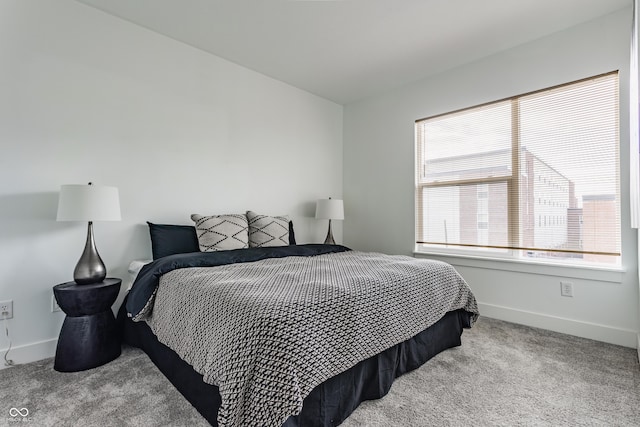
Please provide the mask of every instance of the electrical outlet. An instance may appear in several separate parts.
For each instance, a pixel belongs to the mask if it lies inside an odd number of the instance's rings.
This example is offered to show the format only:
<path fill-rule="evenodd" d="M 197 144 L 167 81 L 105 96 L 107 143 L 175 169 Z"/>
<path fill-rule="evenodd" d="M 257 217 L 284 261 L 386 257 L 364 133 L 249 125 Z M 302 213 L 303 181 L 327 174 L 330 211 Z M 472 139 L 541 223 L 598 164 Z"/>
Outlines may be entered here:
<path fill-rule="evenodd" d="M 54 295 L 51 295 L 51 312 L 60 312 L 61 310 Z"/>
<path fill-rule="evenodd" d="M 560 282 L 561 288 L 561 295 L 567 297 L 573 297 L 573 283 L 571 282 L 566 282 L 562 281 Z"/>
<path fill-rule="evenodd" d="M 54 295 L 52 295 L 51 298 L 51 312 L 60 312 L 61 310 Z"/>
<path fill-rule="evenodd" d="M 12 300 L 9 300 L 5 301 L 1 301 L 0 304 L 0 319 L 4 319 L 4 318 L 8 319 L 13 318 L 13 302 Z"/>

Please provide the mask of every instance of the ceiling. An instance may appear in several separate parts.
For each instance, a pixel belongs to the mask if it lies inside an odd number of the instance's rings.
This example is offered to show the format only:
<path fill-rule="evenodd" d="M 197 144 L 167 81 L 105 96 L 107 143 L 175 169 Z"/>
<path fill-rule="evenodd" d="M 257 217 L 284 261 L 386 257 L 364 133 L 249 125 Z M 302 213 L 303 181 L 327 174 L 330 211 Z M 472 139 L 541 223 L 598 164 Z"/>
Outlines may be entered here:
<path fill-rule="evenodd" d="M 633 0 L 311 0 L 76 0 L 101 10 L 340 104 L 347 104 L 464 64 L 546 35 L 630 6 Z"/>

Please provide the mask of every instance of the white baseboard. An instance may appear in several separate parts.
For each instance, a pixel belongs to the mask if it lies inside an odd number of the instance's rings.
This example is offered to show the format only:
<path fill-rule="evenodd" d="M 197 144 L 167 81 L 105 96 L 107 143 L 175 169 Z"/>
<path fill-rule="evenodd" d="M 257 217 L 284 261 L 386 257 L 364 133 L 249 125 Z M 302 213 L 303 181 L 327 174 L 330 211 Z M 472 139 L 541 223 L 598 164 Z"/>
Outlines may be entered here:
<path fill-rule="evenodd" d="M 480 315 L 510 322 L 544 329 L 576 336 L 623 346 L 633 348 L 638 348 L 639 358 L 640 356 L 640 334 L 634 330 L 612 327 L 604 325 L 570 319 L 538 313 L 521 310 L 495 305 L 482 303 L 478 303 Z"/>
<path fill-rule="evenodd" d="M 13 360 L 14 365 L 28 363 L 48 358 L 55 356 L 55 352 L 57 343 L 57 338 L 53 339 L 12 347 L 7 357 L 8 359 Z M 4 356 L 8 348 L 0 349 L 0 370 L 8 367 L 4 365 Z"/>

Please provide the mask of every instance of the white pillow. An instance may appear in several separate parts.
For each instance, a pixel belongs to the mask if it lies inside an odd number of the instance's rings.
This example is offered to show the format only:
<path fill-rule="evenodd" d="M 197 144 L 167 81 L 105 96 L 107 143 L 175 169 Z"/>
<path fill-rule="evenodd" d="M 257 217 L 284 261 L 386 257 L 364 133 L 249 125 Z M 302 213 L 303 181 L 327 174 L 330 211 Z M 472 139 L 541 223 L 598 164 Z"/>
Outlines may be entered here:
<path fill-rule="evenodd" d="M 128 268 L 128 272 L 130 273 L 130 282 L 128 286 L 127 290 L 130 290 L 132 285 L 143 266 L 154 261 L 150 260 L 135 260 L 130 263 L 130 264 Z"/>
<path fill-rule="evenodd" d="M 285 246 L 289 246 L 289 222 L 290 220 L 288 216 L 271 216 L 261 215 L 248 210 L 246 214 L 249 226 L 249 247 L 262 247 Z"/>
<path fill-rule="evenodd" d="M 237 214 L 206 216 L 194 214 L 190 217 L 195 223 L 196 232 L 200 249 L 200 251 L 205 252 L 248 248 L 248 224 L 246 215 L 241 214 Z"/>

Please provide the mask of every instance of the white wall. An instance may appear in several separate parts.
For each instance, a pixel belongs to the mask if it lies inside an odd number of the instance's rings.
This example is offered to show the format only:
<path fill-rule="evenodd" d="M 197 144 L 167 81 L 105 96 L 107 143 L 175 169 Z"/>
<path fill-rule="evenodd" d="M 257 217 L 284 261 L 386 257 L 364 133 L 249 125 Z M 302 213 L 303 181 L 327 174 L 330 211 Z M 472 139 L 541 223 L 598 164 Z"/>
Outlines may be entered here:
<path fill-rule="evenodd" d="M 640 42 L 639 44 L 640 36 L 638 33 L 640 29 L 640 9 L 640 0 L 634 0 L 633 13 L 634 24 L 634 28 L 636 32 L 634 36 L 634 41 L 636 45 L 636 61 L 640 60 Z M 638 358 L 640 361 L 640 322 L 638 325 L 639 332 L 637 336 L 637 346 Z M 636 75 L 636 91 L 640 86 L 640 75 Z M 638 121 L 636 121 L 634 126 L 638 126 Z M 638 248 L 639 256 L 640 258 L 640 246 Z M 635 134 L 636 139 L 640 131 Z M 640 101 L 636 97 L 635 102 Z M 632 73 L 636 73 L 637 71 L 632 71 Z M 638 109 L 635 109 L 636 113 L 638 112 Z M 637 205 L 636 207 L 636 216 L 637 214 Z M 640 244 L 640 238 L 638 242 Z M 637 158 L 634 160 L 637 161 Z M 637 200 L 634 202 L 637 203 Z M 638 65 L 636 62 L 636 66 Z M 639 302 L 640 305 L 640 299 Z"/>
<path fill-rule="evenodd" d="M 55 222 L 59 185 L 91 182 L 119 187 L 123 221 L 95 223 L 96 243 L 111 276 L 127 278 L 126 268 L 131 260 L 151 257 L 146 221 L 190 224 L 189 214 L 196 212 L 206 214 L 243 212 L 248 209 L 267 214 L 291 214 L 299 242 L 323 242 L 327 223 L 313 219 L 316 198 L 342 197 L 342 106 L 338 105 L 75 2 L 64 0 L 1 0 L 0 5 L 0 301 L 14 300 L 14 318 L 9 321 L 14 349 L 10 355 L 17 363 L 52 356 L 64 314 L 51 312 L 52 286 L 72 279 L 72 271 L 82 251 L 87 224 Z M 0 337 L 0 353 L 9 346 L 3 333 Z M 341 224 L 336 224 L 335 237 L 341 241 Z"/>
<path fill-rule="evenodd" d="M 484 315 L 633 347 L 636 346 L 639 321 L 636 233 L 629 226 L 629 169 L 627 152 L 629 148 L 628 111 L 629 48 L 631 13 L 628 9 L 570 29 L 375 97 L 345 106 L 344 156 L 345 244 L 357 249 L 393 253 L 411 254 L 414 248 L 414 120 L 620 69 L 621 88 L 621 162 L 623 273 L 530 266 L 519 271 L 512 263 L 482 262 L 450 257 L 441 258 L 456 265 L 475 293 Z M 574 281 L 574 298 L 560 297 L 560 280 Z"/>

